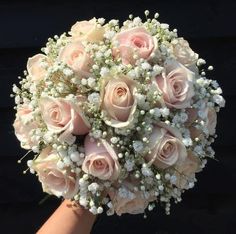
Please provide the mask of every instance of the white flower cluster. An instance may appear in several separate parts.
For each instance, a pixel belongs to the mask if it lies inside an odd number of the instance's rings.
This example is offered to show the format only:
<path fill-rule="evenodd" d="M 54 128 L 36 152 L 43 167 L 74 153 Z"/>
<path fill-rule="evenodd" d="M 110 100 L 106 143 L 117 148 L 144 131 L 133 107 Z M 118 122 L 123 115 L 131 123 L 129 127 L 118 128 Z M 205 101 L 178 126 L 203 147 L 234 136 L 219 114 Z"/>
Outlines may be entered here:
<path fill-rule="evenodd" d="M 103 18 L 77 22 L 72 27 L 69 33 L 49 39 L 42 52 L 28 59 L 27 67 L 19 87 L 13 84 L 13 89 L 17 111 L 14 125 L 15 133 L 23 148 L 35 153 L 35 157 L 27 163 L 31 173 L 36 173 L 45 192 L 77 202 L 96 215 L 106 210 L 107 214 L 144 213 L 146 208 L 151 211 L 157 203 L 165 203 L 166 214 L 170 213 L 170 200 L 181 201 L 181 196 L 184 191 L 193 187 L 196 180 L 196 174 L 204 168 L 208 158 L 214 158 L 214 152 L 211 146 L 216 137 L 217 112 L 226 104 L 217 81 L 208 79 L 206 73 L 212 70 L 212 65 L 205 69 L 206 61 L 191 49 L 188 42 L 183 37 L 178 37 L 176 29 L 170 30 L 169 25 L 158 22 L 159 13 L 155 14 L 153 19 L 149 18 L 149 11 L 145 11 L 146 19 L 144 23 L 140 17 L 129 16 L 120 28 L 118 20 L 112 20 L 106 23 Z"/>

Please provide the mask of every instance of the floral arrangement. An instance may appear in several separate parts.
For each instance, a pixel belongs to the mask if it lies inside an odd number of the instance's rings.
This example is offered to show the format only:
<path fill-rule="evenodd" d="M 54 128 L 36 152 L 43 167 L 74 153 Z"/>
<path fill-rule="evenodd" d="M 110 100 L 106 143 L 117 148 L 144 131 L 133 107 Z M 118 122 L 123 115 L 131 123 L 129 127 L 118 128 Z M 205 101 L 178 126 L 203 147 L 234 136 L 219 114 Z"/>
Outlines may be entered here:
<path fill-rule="evenodd" d="M 212 70 L 212 66 L 206 67 L 206 62 L 193 51 L 186 40 L 178 36 L 176 29 L 170 30 L 169 25 L 158 22 L 158 12 L 150 19 L 148 11 L 145 11 L 146 20 L 130 15 L 121 27 L 118 20 L 110 20 L 107 24 L 103 18 L 77 22 L 69 32 L 49 39 L 42 52 L 28 59 L 26 71 L 20 81 L 20 88 L 13 84 L 13 89 L 16 105 L 16 118 L 13 125 L 21 146 L 34 154 L 34 158 L 26 162 L 31 173 L 35 173 L 42 184 L 43 191 L 53 195 L 74 201 L 96 214 L 106 211 L 107 215 L 128 213 L 132 214 L 145 213 L 146 208 L 151 211 L 157 204 L 164 205 L 166 213 L 170 213 L 171 200 L 179 202 L 184 191 L 194 187 L 197 173 L 205 167 L 208 158 L 214 158 L 214 152 L 211 146 L 216 137 L 215 131 L 217 120 L 217 113 L 225 104 L 221 89 L 216 81 L 206 78 L 206 72 Z"/>

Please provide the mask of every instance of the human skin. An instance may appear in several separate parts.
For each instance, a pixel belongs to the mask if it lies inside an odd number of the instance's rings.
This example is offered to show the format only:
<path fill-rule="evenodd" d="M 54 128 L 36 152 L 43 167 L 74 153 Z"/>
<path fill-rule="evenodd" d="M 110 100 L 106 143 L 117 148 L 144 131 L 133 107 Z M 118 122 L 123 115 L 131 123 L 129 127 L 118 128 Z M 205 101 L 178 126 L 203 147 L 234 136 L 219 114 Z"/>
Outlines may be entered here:
<path fill-rule="evenodd" d="M 75 204 L 69 200 L 64 200 L 62 203 L 37 232 L 37 234 L 89 234 L 95 221 L 96 217 L 96 216 L 91 213 L 86 209 L 80 206 Z"/>

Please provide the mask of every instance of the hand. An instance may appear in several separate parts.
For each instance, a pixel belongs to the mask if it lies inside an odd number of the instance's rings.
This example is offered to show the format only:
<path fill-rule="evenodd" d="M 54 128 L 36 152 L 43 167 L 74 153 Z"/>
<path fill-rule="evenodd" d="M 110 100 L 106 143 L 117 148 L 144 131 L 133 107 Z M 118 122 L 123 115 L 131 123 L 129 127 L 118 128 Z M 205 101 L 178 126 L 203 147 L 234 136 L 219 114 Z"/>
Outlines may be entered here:
<path fill-rule="evenodd" d="M 58 208 L 52 215 L 44 224 L 37 233 L 38 234 L 89 234 L 91 231 L 94 222 L 96 218 L 96 216 L 91 213 L 86 209 L 77 204 L 74 203 L 69 200 L 64 200 L 60 206 Z"/>

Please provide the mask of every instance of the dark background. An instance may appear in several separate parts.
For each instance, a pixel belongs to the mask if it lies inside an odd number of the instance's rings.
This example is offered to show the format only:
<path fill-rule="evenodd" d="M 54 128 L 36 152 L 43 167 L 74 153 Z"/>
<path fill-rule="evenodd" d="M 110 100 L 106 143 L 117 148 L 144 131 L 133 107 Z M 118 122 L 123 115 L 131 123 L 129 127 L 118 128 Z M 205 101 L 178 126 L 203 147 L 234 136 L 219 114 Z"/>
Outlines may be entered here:
<path fill-rule="evenodd" d="M 37 178 L 32 174 L 23 175 L 22 171 L 26 168 L 26 160 L 21 164 L 17 164 L 17 160 L 25 153 L 20 147 L 14 135 L 12 124 L 14 119 L 13 102 L 10 96 L 12 84 L 18 82 L 17 77 L 25 69 L 27 58 L 39 52 L 46 42 L 48 37 L 68 31 L 77 20 L 88 19 L 94 17 L 103 17 L 108 20 L 115 18 L 122 20 L 126 19 L 130 13 L 140 17 L 145 9 L 149 9 L 152 13 L 159 12 L 161 22 L 169 23 L 172 28 L 177 28 L 179 35 L 188 39 L 192 48 L 207 60 L 208 64 L 214 66 L 215 70 L 209 74 L 209 78 L 218 80 L 223 90 L 226 101 L 226 106 L 219 114 L 217 130 L 219 136 L 214 146 L 219 161 L 210 161 L 206 169 L 197 177 L 199 180 L 195 188 L 185 193 L 183 197 L 183 202 L 177 205 L 173 204 L 171 216 L 165 216 L 163 209 L 159 208 L 150 214 L 146 220 L 141 216 L 126 215 L 121 217 L 108 217 L 102 215 L 94 227 L 93 233 L 110 233 L 137 234 L 141 233 L 160 234 L 211 233 L 230 234 L 236 233 L 236 142 L 235 116 L 236 112 L 236 69 L 236 2 L 232 0 L 225 0 L 219 1 L 207 0 L 189 1 L 191 0 L 175 1 L 170 0 L 138 1 L 82 1 L 73 2 L 68 0 L 63 3 L 47 3 L 28 1 L 0 1 L 0 8 L 0 128 L 0 233 L 9 234 L 26 234 L 35 233 L 36 231 L 57 207 L 61 201 L 53 196 L 40 205 L 40 201 L 45 197 Z"/>

